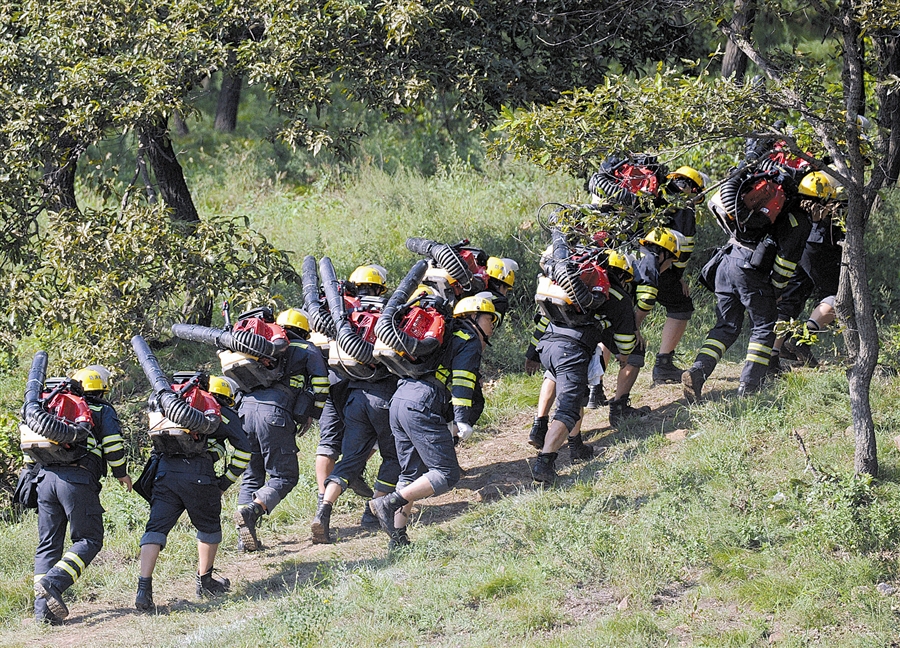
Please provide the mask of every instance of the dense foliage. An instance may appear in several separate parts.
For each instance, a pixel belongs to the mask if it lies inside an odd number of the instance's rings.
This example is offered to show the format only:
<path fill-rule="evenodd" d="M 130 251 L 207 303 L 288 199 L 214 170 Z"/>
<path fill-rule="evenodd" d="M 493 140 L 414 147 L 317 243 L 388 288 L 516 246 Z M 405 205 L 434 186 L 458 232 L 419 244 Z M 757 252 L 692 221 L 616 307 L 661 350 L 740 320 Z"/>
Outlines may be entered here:
<path fill-rule="evenodd" d="M 140 334 L 151 340 L 166 336 L 172 323 L 184 318 L 183 305 L 187 294 L 208 301 L 224 296 L 240 308 L 249 304 L 268 303 L 277 296 L 276 284 L 297 280 L 286 254 L 273 248 L 262 236 L 249 229 L 241 219 L 205 219 L 195 226 L 172 220 L 158 207 L 130 207 L 120 212 L 105 210 L 51 215 L 46 226 L 54 234 L 42 240 L 34 265 L 25 265 L 7 276 L 10 300 L 7 308 L 11 327 L 3 334 L 10 345 L 18 334 L 35 333 L 43 339 L 52 340 L 56 351 L 73 363 L 119 357 L 133 335 Z"/>

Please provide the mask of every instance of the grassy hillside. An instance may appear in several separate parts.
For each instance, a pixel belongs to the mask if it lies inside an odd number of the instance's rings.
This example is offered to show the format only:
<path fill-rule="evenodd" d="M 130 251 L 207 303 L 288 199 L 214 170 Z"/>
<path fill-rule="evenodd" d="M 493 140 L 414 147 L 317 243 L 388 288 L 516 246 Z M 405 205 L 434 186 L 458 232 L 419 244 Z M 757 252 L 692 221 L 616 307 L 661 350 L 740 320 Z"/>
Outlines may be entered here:
<path fill-rule="evenodd" d="M 488 411 L 474 442 L 461 449 L 466 475 L 455 493 L 418 508 L 411 549 L 388 557 L 384 536 L 358 530 L 361 501 L 348 495 L 340 500 L 336 515 L 341 541 L 332 547 L 312 547 L 307 540 L 315 500 L 313 431 L 301 441 L 301 483 L 260 532 L 269 549 L 257 555 L 238 555 L 229 519 L 218 567 L 236 583 L 233 594 L 208 603 L 193 600 L 194 533 L 185 519 L 174 530 L 154 576 L 160 615 L 138 615 L 132 610 L 139 540 L 148 513 L 145 503 L 110 481 L 103 490 L 107 529 L 106 547 L 73 590 L 72 621 L 64 628 L 42 629 L 30 625 L 31 567 L 37 536 L 34 514 L 0 524 L 0 645 L 407 646 L 892 646 L 900 634 L 897 542 L 900 538 L 900 465 L 891 438 L 900 426 L 900 381 L 891 370 L 879 371 L 872 391 L 882 470 L 876 482 L 851 478 L 853 443 L 839 341 L 833 334 L 821 336 L 822 369 L 793 372 L 756 397 L 739 401 L 732 396 L 747 340 L 736 343 L 710 385 L 712 399 L 692 408 L 682 404 L 677 386 L 651 388 L 644 372 L 634 392 L 635 400 L 655 408 L 650 421 L 610 431 L 605 408 L 588 416 L 586 437 L 605 451 L 590 463 L 566 468 L 558 487 L 532 490 L 525 461 L 534 454 L 524 443 L 540 380 L 517 372 L 529 329 L 537 254 L 543 245 L 534 213 L 545 200 L 582 200 L 579 183 L 513 164 L 482 163 L 478 171 L 448 155 L 427 175 L 372 160 L 356 169 L 304 164 L 275 147 L 253 143 L 244 133 L 212 143 L 197 126 L 179 146 L 202 215 L 243 215 L 276 245 L 293 251 L 296 266 L 304 254 L 331 255 L 340 274 L 363 262 L 381 262 L 396 283 L 414 259 L 402 245 L 408 235 L 449 241 L 467 237 L 493 254 L 513 256 L 523 264 L 511 304 L 515 311 L 488 355 Z M 872 223 L 873 287 L 884 316 L 884 366 L 897 366 L 900 331 L 891 317 L 898 265 L 896 203 L 888 203 Z M 143 392 L 133 367 L 124 367 L 114 392 L 136 457 L 141 453 Z M 711 295 L 695 292 L 699 310 L 682 345 L 680 363 L 690 362 L 713 320 Z M 179 344 L 159 353 L 165 368 L 215 364 L 212 351 Z M 13 425 L 25 374 L 14 367 L 0 379 L 3 413 Z M 645 324 L 651 349 L 657 344 L 662 315 L 656 312 Z M 299 305 L 299 286 L 281 286 L 280 301 Z M 698 248 L 714 245 L 720 235 L 708 223 Z M 34 345 L 26 340 L 19 354 L 28 358 Z M 225 499 L 226 512 L 236 504 L 233 491 Z"/>
<path fill-rule="evenodd" d="M 190 590 L 194 556 L 193 534 L 185 520 L 176 528 L 156 572 L 160 616 L 137 615 L 130 609 L 137 572 L 136 553 L 146 507 L 109 482 L 103 492 L 109 530 L 106 548 L 75 589 L 72 623 L 62 629 L 39 630 L 20 621 L 28 615 L 29 565 L 36 537 L 34 516 L 0 529 L 0 595 L 4 644 L 133 645 L 253 646 L 257 645 L 614 646 L 890 646 L 900 631 L 896 545 L 900 537 L 898 457 L 889 440 L 899 424 L 892 405 L 900 398 L 900 383 L 895 377 L 878 378 L 873 392 L 884 477 L 876 483 L 847 476 L 853 453 L 844 382 L 837 371 L 804 370 L 787 377 L 761 395 L 745 401 L 717 398 L 689 409 L 676 403 L 677 387 L 650 388 L 643 378 L 636 393 L 662 404 L 652 422 L 611 431 L 605 423 L 605 408 L 588 416 L 588 439 L 605 450 L 598 459 L 566 470 L 557 488 L 531 490 L 520 464 L 527 455 L 523 417 L 502 416 L 463 453 L 462 503 L 425 503 L 411 532 L 415 545 L 397 556 L 387 556 L 385 536 L 357 530 L 361 500 L 342 497 L 336 519 L 341 541 L 332 547 L 313 547 L 306 541 L 314 504 L 310 436 L 303 441 L 301 484 L 260 532 L 269 549 L 255 556 L 237 555 L 233 530 L 227 528 L 219 568 L 236 582 L 235 593 L 216 601 L 194 603 Z M 469 482 L 492 465 L 520 478 L 507 497 L 478 499 Z M 533 401 L 537 379 L 510 379 L 510 395 Z M 738 367 L 729 363 L 712 386 L 713 392 L 733 390 Z M 800 434 L 810 455 L 810 469 L 794 433 Z"/>

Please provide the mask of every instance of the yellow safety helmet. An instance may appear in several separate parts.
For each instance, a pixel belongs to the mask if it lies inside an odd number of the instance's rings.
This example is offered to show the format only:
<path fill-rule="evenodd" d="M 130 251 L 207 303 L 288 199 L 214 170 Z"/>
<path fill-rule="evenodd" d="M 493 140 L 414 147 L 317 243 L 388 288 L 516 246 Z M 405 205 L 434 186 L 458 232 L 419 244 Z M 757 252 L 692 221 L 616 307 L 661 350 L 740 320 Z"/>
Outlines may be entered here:
<path fill-rule="evenodd" d="M 628 282 L 632 281 L 634 277 L 634 267 L 631 255 L 625 254 L 613 249 L 606 249 L 604 251 L 608 258 L 608 267 L 620 270 L 624 273 L 624 280 Z"/>
<path fill-rule="evenodd" d="M 806 196 L 824 199 L 842 199 L 844 188 L 838 181 L 820 170 L 808 174 L 803 177 L 798 188 L 798 193 Z"/>
<path fill-rule="evenodd" d="M 77 381 L 81 384 L 83 391 L 89 393 L 93 392 L 106 393 L 109 389 L 107 381 L 100 372 L 90 367 L 78 370 L 73 376 L 73 380 Z"/>
<path fill-rule="evenodd" d="M 488 298 L 476 295 L 464 298 L 458 302 L 454 309 L 453 313 L 454 317 L 464 317 L 468 315 L 472 315 L 477 316 L 482 313 L 487 313 L 491 315 L 494 323 L 498 322 L 499 316 L 492 301 Z"/>
<path fill-rule="evenodd" d="M 230 383 L 226 378 L 221 376 L 211 375 L 209 378 L 209 392 L 221 396 L 226 403 L 226 405 L 230 406 L 234 404 L 234 391 Z"/>
<path fill-rule="evenodd" d="M 417 287 L 413 294 L 414 296 L 420 296 L 424 293 L 430 296 L 437 295 L 438 293 L 436 289 L 432 286 L 420 283 Z"/>
<path fill-rule="evenodd" d="M 297 329 L 307 334 L 311 331 L 306 313 L 301 310 L 290 308 L 280 313 L 277 318 L 276 323 L 284 328 Z"/>
<path fill-rule="evenodd" d="M 667 228 L 658 227 L 652 230 L 639 240 L 639 245 L 656 245 L 668 251 L 677 258 L 680 257 L 682 235 L 674 230 Z"/>
<path fill-rule="evenodd" d="M 677 177 L 681 177 L 689 179 L 696 185 L 698 190 L 701 191 L 704 189 L 705 185 L 703 174 L 691 167 L 687 166 L 682 166 L 667 175 L 667 179 L 672 179 Z"/>
<path fill-rule="evenodd" d="M 515 278 L 515 271 L 518 270 L 518 264 L 511 259 L 494 257 L 493 256 L 488 259 L 486 269 L 488 276 L 493 278 L 513 288 Z"/>
<path fill-rule="evenodd" d="M 380 286 L 382 290 L 386 288 L 387 275 L 385 270 L 381 267 L 376 265 L 364 265 L 356 268 L 349 277 L 350 282 L 356 284 L 370 284 Z"/>

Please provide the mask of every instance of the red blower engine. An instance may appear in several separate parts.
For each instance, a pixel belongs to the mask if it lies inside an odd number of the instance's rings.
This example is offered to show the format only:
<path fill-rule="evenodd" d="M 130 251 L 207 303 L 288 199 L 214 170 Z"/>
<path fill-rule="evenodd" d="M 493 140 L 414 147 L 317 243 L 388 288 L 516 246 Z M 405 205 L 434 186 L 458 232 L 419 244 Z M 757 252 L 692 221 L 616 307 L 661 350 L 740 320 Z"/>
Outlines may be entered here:
<path fill-rule="evenodd" d="M 599 170 L 591 176 L 588 182 L 588 189 L 591 194 L 605 200 L 629 206 L 635 206 L 641 197 L 658 196 L 661 180 L 665 175 L 665 169 L 654 155 L 636 155 L 622 160 L 616 156 L 611 156 L 602 162 Z"/>
<path fill-rule="evenodd" d="M 608 276 L 597 260 L 603 249 L 598 247 L 581 248 L 573 255 L 563 233 L 554 227 L 551 231 L 551 256 L 542 258 L 543 275 L 539 275 L 538 288 L 534 299 L 543 315 L 556 324 L 570 327 L 588 324 L 593 320 L 594 312 L 604 304 L 608 298 L 610 286 Z"/>
<path fill-rule="evenodd" d="M 488 284 L 487 265 L 488 256 L 482 249 L 469 246 L 469 239 L 464 239 L 455 244 L 440 244 L 428 239 L 416 238 L 407 238 L 406 247 L 414 253 L 430 257 L 431 262 L 420 282 L 435 289 L 438 294 L 449 302 L 454 303 L 463 296 L 474 294 L 486 290 Z"/>
<path fill-rule="evenodd" d="M 280 378 L 281 372 L 277 358 L 271 356 L 251 354 L 238 351 L 223 350 L 218 353 L 224 375 L 236 381 L 241 390 L 247 392 L 259 387 L 268 387 Z M 276 349 L 285 348 L 290 344 L 285 328 L 273 322 L 268 322 L 261 316 L 252 311 L 242 315 L 230 331 L 237 338 L 251 334 L 272 343 Z"/>
<path fill-rule="evenodd" d="M 430 306 L 415 305 L 411 307 L 401 320 L 400 331 L 420 341 L 428 339 L 436 339 L 439 344 L 443 344 L 446 324 L 445 318 L 437 308 Z"/>
<path fill-rule="evenodd" d="M 777 168 L 763 171 L 754 171 L 746 169 L 727 180 L 710 202 L 710 208 L 716 215 L 720 222 L 732 232 L 740 233 L 745 230 L 765 229 L 775 221 L 789 199 L 785 189 L 786 175 Z"/>
<path fill-rule="evenodd" d="M 781 140 L 774 145 L 773 149 L 768 155 L 769 160 L 782 167 L 785 167 L 794 171 L 805 171 L 810 170 L 810 165 L 808 161 L 794 155 L 790 150 L 786 142 Z"/>
<path fill-rule="evenodd" d="M 434 371 L 436 367 L 429 360 L 440 355 L 435 353 L 443 346 L 446 328 L 446 320 L 453 315 L 443 297 L 428 294 L 426 290 L 418 286 L 425 274 L 429 263 L 423 260 L 416 263 L 392 295 L 375 327 L 377 340 L 373 355 L 393 373 L 402 377 L 418 377 Z"/>
<path fill-rule="evenodd" d="M 741 197 L 743 204 L 753 212 L 761 214 L 768 218 L 769 222 L 774 223 L 788 199 L 782 184 L 778 182 L 776 178 L 764 177 L 751 180 L 745 194 L 744 192 Z"/>
<path fill-rule="evenodd" d="M 538 284 L 535 300 L 541 313 L 552 322 L 567 327 L 581 326 L 590 323 L 593 319 L 593 313 L 579 303 L 580 293 L 565 287 L 576 283 L 563 277 L 563 286 L 544 274 L 538 276 Z M 576 278 L 593 294 L 599 292 L 608 297 L 610 284 L 606 271 L 593 258 L 578 264 Z"/>
<path fill-rule="evenodd" d="M 659 181 L 655 173 L 648 167 L 629 163 L 625 163 L 615 170 L 614 174 L 618 181 L 618 185 L 633 194 L 644 194 L 657 195 L 659 190 Z"/>
<path fill-rule="evenodd" d="M 351 311 L 348 318 L 352 327 L 359 336 L 364 340 L 372 344 L 376 341 L 375 326 L 381 314 L 381 311 L 363 310 L 360 309 Z"/>
<path fill-rule="evenodd" d="M 150 438 L 155 450 L 170 456 L 179 456 L 192 457 L 201 455 L 207 451 L 207 436 L 193 431 L 166 418 L 162 412 L 150 410 L 148 414 Z M 221 407 L 215 397 L 198 386 L 196 378 L 181 384 L 171 384 L 171 389 L 190 407 L 206 416 L 221 417 Z"/>
<path fill-rule="evenodd" d="M 225 328 L 221 329 L 196 325 L 176 324 L 172 326 L 172 332 L 176 337 L 211 345 L 217 347 L 224 375 L 234 380 L 241 391 L 248 392 L 260 387 L 268 387 L 281 378 L 283 368 L 278 360 L 289 344 L 289 339 L 283 327 L 275 323 L 272 311 L 267 307 L 259 307 L 241 314 L 237 322 L 231 327 L 227 301 L 222 311 L 225 316 Z"/>
<path fill-rule="evenodd" d="M 34 460 L 42 465 L 67 464 L 75 462 L 86 454 L 86 447 L 81 443 L 87 435 L 87 428 L 94 426 L 90 409 L 84 398 L 71 392 L 71 380 L 62 378 L 51 379 L 46 382 L 50 391 L 38 393 L 42 414 L 36 417 L 26 416 L 26 420 L 20 424 L 20 448 Z M 75 437 L 71 442 L 67 442 L 56 436 L 51 428 L 78 430 Z M 48 439 L 48 434 L 60 440 Z"/>

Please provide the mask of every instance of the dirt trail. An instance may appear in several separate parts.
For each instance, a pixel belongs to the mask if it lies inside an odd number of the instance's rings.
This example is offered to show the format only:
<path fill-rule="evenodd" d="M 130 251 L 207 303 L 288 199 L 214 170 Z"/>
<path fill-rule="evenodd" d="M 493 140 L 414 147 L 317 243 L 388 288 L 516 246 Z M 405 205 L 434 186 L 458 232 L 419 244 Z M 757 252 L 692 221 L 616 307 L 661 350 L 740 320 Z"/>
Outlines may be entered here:
<path fill-rule="evenodd" d="M 0 633 L 0 645 L 52 645 L 57 647 L 80 646 L 156 645 L 152 638 L 168 643 L 181 632 L 190 633 L 199 625 L 196 612 L 211 613 L 234 623 L 234 605 L 226 615 L 227 601 L 198 601 L 193 594 L 193 581 L 173 583 L 155 582 L 154 597 L 158 605 L 157 615 L 138 614 L 133 607 L 133 591 L 129 588 L 113 600 L 75 601 L 70 606 L 71 614 L 63 628 L 38 629 L 30 618 L 22 621 L 21 631 Z M 253 555 L 222 552 L 216 566 L 232 580 L 233 596 L 262 602 L 314 577 L 318 569 L 335 561 L 353 562 L 385 555 L 387 537 L 381 532 L 364 529 L 358 525 L 363 500 L 355 498 L 352 514 L 335 515 L 331 524 L 339 539 L 334 545 L 314 545 L 309 541 L 307 521 L 299 521 L 280 537 L 263 527 L 260 536 L 266 547 Z M 488 502 L 533 487 L 529 465 L 536 451 L 527 444 L 532 412 L 522 412 L 495 431 L 478 435 L 477 442 L 460 445 L 458 454 L 463 476 L 454 491 L 424 501 L 413 509 L 413 518 L 418 525 L 445 524 L 475 503 Z M 613 430 L 608 424 L 608 407 L 587 411 L 583 432 L 586 441 L 601 449 L 621 439 L 647 436 L 661 431 L 676 439 L 683 436 L 680 426 L 687 420 L 680 385 L 650 386 L 648 376 L 642 375 L 634 391 L 637 396 L 632 405 L 649 405 L 653 411 L 648 419 Z M 725 370 L 708 383 L 710 399 L 735 390 L 737 370 Z M 570 466 L 567 449 L 562 448 L 557 466 L 564 486 Z M 262 604 L 241 609 L 242 618 L 264 613 Z M 204 613 L 203 625 L 212 622 Z M 415 541 L 415 527 L 411 533 Z"/>

